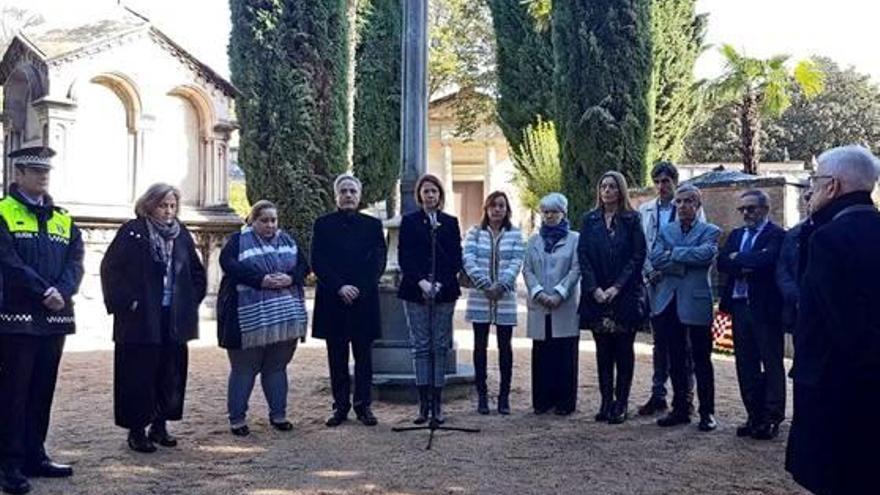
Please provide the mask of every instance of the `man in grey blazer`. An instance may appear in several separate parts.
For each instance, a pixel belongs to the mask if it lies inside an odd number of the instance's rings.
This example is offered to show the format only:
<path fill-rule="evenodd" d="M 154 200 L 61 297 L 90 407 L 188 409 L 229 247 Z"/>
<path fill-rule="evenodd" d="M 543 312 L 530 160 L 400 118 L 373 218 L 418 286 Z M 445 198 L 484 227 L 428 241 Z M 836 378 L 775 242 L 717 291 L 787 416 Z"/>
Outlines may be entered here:
<path fill-rule="evenodd" d="M 678 185 L 679 173 L 675 165 L 667 161 L 659 161 L 652 167 L 651 176 L 658 197 L 639 206 L 642 228 L 645 235 L 648 252 L 649 254 L 663 227 L 677 218 L 677 209 L 674 201 L 675 191 Z M 669 377 L 669 348 L 663 334 L 653 331 L 653 369 L 651 395 L 645 404 L 638 409 L 639 415 L 647 416 L 667 410 L 666 394 L 667 396 L 666 382 Z M 660 280 L 662 273 L 654 268 L 647 256 L 642 273 L 647 286 L 651 290 Z M 692 410 L 694 381 L 692 363 L 688 359 L 688 400 L 689 410 Z M 701 207 L 696 214 L 699 221 L 706 221 Z M 652 327 L 656 326 L 652 321 Z"/>
<path fill-rule="evenodd" d="M 678 218 L 662 228 L 650 254 L 651 264 L 663 275 L 652 291 L 651 306 L 656 331 L 661 333 L 669 344 L 670 370 L 673 392 L 672 409 L 668 415 L 658 420 L 658 425 L 668 427 L 691 422 L 687 398 L 687 361 L 689 353 L 693 363 L 699 401 L 699 431 L 712 431 L 718 426 L 714 418 L 714 373 L 711 360 L 713 303 L 709 271 L 718 251 L 718 242 L 721 231 L 717 226 L 699 220 L 697 213 L 701 207 L 701 193 L 694 185 L 682 185 L 676 190 L 675 197 Z"/>

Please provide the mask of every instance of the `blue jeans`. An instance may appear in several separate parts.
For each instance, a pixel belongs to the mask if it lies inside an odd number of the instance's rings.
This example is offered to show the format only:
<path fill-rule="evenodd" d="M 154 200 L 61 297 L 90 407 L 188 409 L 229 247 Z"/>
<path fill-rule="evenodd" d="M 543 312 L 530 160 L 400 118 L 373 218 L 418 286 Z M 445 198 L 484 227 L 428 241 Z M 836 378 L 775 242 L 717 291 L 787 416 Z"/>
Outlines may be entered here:
<path fill-rule="evenodd" d="M 255 382 L 256 375 L 260 373 L 262 389 L 269 407 L 269 420 L 274 423 L 286 421 L 286 413 L 288 386 L 286 367 L 291 360 L 298 342 L 293 340 L 247 349 L 227 349 L 231 367 L 228 385 L 227 403 L 230 425 L 235 428 L 245 425 L 249 399 Z"/>
<path fill-rule="evenodd" d="M 433 315 L 429 315 L 429 305 L 404 301 L 404 309 L 409 329 L 417 386 L 432 385 L 436 387 L 442 387 L 445 382 L 445 371 L 447 354 L 451 345 L 452 335 L 452 327 L 455 303 L 440 303 L 434 304 Z M 431 367 L 432 351 L 430 342 L 433 329 L 433 380 L 431 380 Z M 433 325 L 429 324 L 430 319 Z"/>

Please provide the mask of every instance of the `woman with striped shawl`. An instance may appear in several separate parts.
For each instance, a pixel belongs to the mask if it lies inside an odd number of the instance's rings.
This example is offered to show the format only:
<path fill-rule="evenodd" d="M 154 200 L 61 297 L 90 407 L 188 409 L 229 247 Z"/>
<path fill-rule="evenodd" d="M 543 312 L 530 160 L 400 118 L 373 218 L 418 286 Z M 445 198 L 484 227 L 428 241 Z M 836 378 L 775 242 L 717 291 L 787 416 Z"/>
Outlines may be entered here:
<path fill-rule="evenodd" d="M 287 431 L 293 428 L 286 416 L 288 385 L 286 369 L 294 354 L 298 340 L 305 337 L 307 317 L 304 301 L 303 281 L 309 269 L 305 256 L 293 238 L 278 228 L 277 207 L 265 199 L 254 204 L 244 229 L 232 235 L 221 252 L 220 263 L 224 273 L 218 297 L 218 343 L 227 350 L 231 366 L 227 399 L 229 418 L 232 433 L 238 437 L 250 434 L 246 419 L 248 404 L 257 373 L 261 375 L 261 383 L 269 408 L 269 419 L 272 426 L 279 431 Z"/>
<path fill-rule="evenodd" d="M 495 325 L 499 352 L 500 383 L 497 406 L 499 414 L 506 415 L 510 413 L 509 396 L 511 382 L 513 357 L 511 343 L 513 328 L 517 323 L 516 281 L 523 262 L 525 249 L 520 231 L 512 226 L 509 200 L 504 192 L 494 191 L 485 200 L 481 223 L 469 230 L 465 238 L 463 250 L 464 269 L 473 286 L 468 295 L 465 319 L 473 324 L 474 336 L 473 360 L 475 369 L 478 398 L 478 413 L 489 414 L 487 379 L 487 351 L 490 325 Z"/>

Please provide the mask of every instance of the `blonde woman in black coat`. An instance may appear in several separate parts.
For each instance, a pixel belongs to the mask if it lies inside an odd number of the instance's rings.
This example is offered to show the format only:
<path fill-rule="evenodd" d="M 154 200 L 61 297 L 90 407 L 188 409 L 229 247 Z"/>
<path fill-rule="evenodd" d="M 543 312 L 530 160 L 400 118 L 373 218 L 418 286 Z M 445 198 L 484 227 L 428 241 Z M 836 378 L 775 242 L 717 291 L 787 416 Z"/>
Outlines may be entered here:
<path fill-rule="evenodd" d="M 165 422 L 182 419 L 188 362 L 187 342 L 198 337 L 198 308 L 206 293 L 206 274 L 189 231 L 176 217 L 181 198 L 178 188 L 157 182 L 138 199 L 135 208 L 137 218 L 122 225 L 109 247 L 101 264 L 101 276 L 105 305 L 114 318 L 115 363 L 114 368 L 114 411 L 116 424 L 129 430 L 128 446 L 137 452 L 150 453 L 156 450 L 155 443 L 167 447 L 176 446 L 177 441 L 167 430 Z"/>

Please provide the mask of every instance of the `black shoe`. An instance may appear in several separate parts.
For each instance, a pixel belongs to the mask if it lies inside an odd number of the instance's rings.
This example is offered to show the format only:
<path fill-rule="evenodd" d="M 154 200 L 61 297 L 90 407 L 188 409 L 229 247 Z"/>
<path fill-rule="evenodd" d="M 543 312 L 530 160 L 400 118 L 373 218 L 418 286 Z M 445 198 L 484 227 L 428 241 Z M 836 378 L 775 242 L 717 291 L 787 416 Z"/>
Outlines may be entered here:
<path fill-rule="evenodd" d="M 490 410 L 488 400 L 488 394 L 485 392 L 478 392 L 478 399 L 477 412 L 482 415 L 486 415 L 490 414 Z"/>
<path fill-rule="evenodd" d="M 423 385 L 417 387 L 419 396 L 419 412 L 417 417 L 413 421 L 414 424 L 419 425 L 426 423 L 428 419 L 430 406 L 430 393 L 429 386 Z"/>
<path fill-rule="evenodd" d="M 509 403 L 509 395 L 505 394 L 498 395 L 498 402 L 497 406 L 499 414 L 504 415 L 509 415 L 511 411 Z"/>
<path fill-rule="evenodd" d="M 554 410 L 554 414 L 558 416 L 567 416 L 573 413 L 574 409 L 560 407 L 556 407 Z"/>
<path fill-rule="evenodd" d="M 293 424 L 289 421 L 285 419 L 279 422 L 269 421 L 273 428 L 279 431 L 289 431 L 293 429 Z"/>
<path fill-rule="evenodd" d="M 56 463 L 47 458 L 37 463 L 31 464 L 25 464 L 22 473 L 29 478 L 61 478 L 73 476 L 73 468 L 69 465 Z"/>
<path fill-rule="evenodd" d="M 689 414 L 682 412 L 673 410 L 665 416 L 657 420 L 657 425 L 663 427 L 669 427 L 691 423 L 691 419 Z"/>
<path fill-rule="evenodd" d="M 445 420 L 442 409 L 442 387 L 434 387 L 433 392 L 431 403 L 433 415 L 433 420 L 438 424 L 443 424 Z"/>
<path fill-rule="evenodd" d="M 138 428 L 129 430 L 128 441 L 128 445 L 131 450 L 142 453 L 152 453 L 158 449 L 153 442 L 146 436 L 143 429 Z"/>
<path fill-rule="evenodd" d="M 532 410 L 534 410 L 534 414 L 538 415 L 542 415 L 550 411 L 552 407 L 536 407 Z"/>
<path fill-rule="evenodd" d="M 708 432 L 713 431 L 718 427 L 717 423 L 712 414 L 700 414 L 700 420 L 698 426 L 698 431 Z"/>
<path fill-rule="evenodd" d="M 599 412 L 595 415 L 594 420 L 597 422 L 607 422 L 611 415 L 612 402 L 605 400 L 603 400 L 600 405 Z"/>
<path fill-rule="evenodd" d="M 364 407 L 356 411 L 356 417 L 363 425 L 368 426 L 375 426 L 379 423 L 377 419 L 369 407 Z"/>
<path fill-rule="evenodd" d="M 158 421 L 153 423 L 150 427 L 147 435 L 149 440 L 156 444 L 166 447 L 176 447 L 178 443 L 175 437 L 168 433 L 165 421 Z"/>
<path fill-rule="evenodd" d="M 625 402 L 617 401 L 612 408 L 608 421 L 609 424 L 621 424 L 625 422 L 628 418 L 628 404 Z"/>
<path fill-rule="evenodd" d="M 347 412 L 343 412 L 339 410 L 334 410 L 333 414 L 324 422 L 327 427 L 336 427 L 340 425 L 348 419 Z"/>
<path fill-rule="evenodd" d="M 250 431 L 248 425 L 243 425 L 236 427 L 231 427 L 230 432 L 235 436 L 241 437 L 245 437 L 249 435 Z"/>
<path fill-rule="evenodd" d="M 736 437 L 751 437 L 754 433 L 756 424 L 750 417 L 746 422 L 736 428 Z"/>
<path fill-rule="evenodd" d="M 660 412 L 667 410 L 668 406 L 666 400 L 658 397 L 652 396 L 643 406 L 639 407 L 637 411 L 638 415 L 643 416 L 649 416 L 654 414 Z"/>
<path fill-rule="evenodd" d="M 31 486 L 27 478 L 26 478 L 18 467 L 4 466 L 0 475 L 0 488 L 6 493 L 19 495 L 28 493 L 31 489 Z"/>
<path fill-rule="evenodd" d="M 779 433 L 779 422 L 775 421 L 771 421 L 760 424 L 753 429 L 751 437 L 757 440 L 771 440 L 776 438 Z"/>

